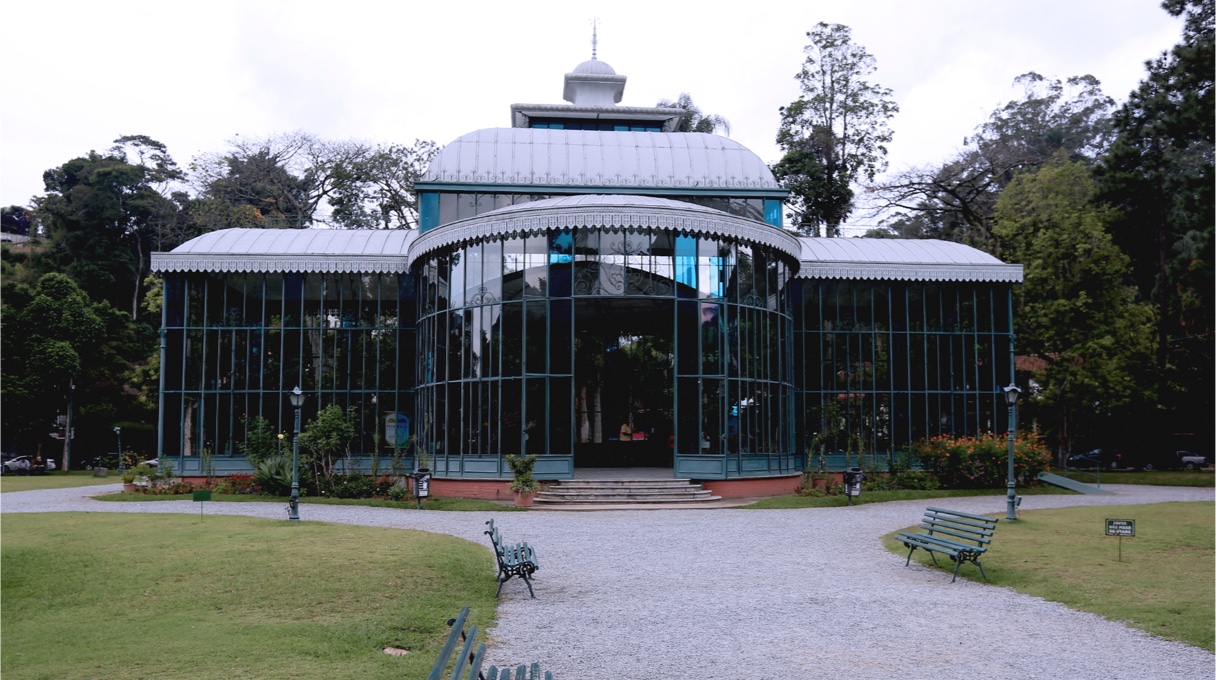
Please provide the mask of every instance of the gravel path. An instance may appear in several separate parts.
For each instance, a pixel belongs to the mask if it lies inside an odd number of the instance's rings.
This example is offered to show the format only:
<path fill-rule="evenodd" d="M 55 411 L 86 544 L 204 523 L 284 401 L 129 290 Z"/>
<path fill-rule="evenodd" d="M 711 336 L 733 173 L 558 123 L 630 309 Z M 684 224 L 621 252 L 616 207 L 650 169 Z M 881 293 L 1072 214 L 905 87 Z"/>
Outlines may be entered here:
<path fill-rule="evenodd" d="M 1192 678 L 1210 680 L 1216 675 L 1216 657 L 1205 650 L 1156 638 L 1142 631 L 994 585 L 961 580 L 952 584 L 948 574 L 903 564 L 904 558 L 885 551 L 877 537 L 915 522 L 926 502 L 908 501 L 843 508 L 763 511 L 738 509 L 516 513 L 499 515 L 497 523 L 508 541 L 526 540 L 537 547 L 542 566 L 535 580 L 538 599 L 529 599 L 526 586 L 516 578 L 504 585 L 497 627 L 490 631 L 490 662 L 539 662 L 561 680 L 601 677 L 638 678 L 787 678 L 808 676 L 862 678 Z M 304 520 L 427 530 L 486 544 L 482 515 L 307 504 L 300 509 Z M 117 490 L 117 485 L 76 489 L 6 493 L 0 496 L 0 512 L 198 512 L 193 502 L 106 503 L 90 500 L 87 495 Z M 1109 496 L 1026 496 L 1022 510 L 1073 506 L 1216 500 L 1216 489 L 1108 485 Z M 285 518 L 283 503 L 210 503 L 206 513 Z M 1004 497 L 950 498 L 950 508 L 979 513 L 1004 513 Z"/>

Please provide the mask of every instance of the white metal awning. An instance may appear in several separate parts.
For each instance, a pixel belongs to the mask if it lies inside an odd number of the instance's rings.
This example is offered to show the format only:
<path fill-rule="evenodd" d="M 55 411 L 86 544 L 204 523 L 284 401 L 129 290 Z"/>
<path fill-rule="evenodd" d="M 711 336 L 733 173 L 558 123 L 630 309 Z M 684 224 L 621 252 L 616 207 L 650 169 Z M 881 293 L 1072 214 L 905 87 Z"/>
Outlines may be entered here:
<path fill-rule="evenodd" d="M 801 266 L 796 276 L 803 278 L 874 280 L 1022 282 L 1024 268 L 1019 264 L 1008 264 L 982 251 L 962 244 L 937 240 L 859 238 L 827 238 L 801 237 Z"/>
<path fill-rule="evenodd" d="M 323 272 L 346 273 L 401 273 L 406 271 L 406 253 L 410 244 L 419 235 L 416 230 L 270 229 L 234 228 L 207 233 L 183 244 L 169 253 L 152 253 L 152 270 L 159 272 Z"/>

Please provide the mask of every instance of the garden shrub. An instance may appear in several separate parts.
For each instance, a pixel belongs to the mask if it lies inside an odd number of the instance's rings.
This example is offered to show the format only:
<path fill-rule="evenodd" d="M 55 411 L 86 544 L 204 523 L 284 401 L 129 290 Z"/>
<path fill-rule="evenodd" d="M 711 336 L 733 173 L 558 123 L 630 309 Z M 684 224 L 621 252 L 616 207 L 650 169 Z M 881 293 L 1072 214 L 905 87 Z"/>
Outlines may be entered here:
<path fill-rule="evenodd" d="M 352 474 L 348 475 L 334 475 L 330 493 L 333 497 L 347 499 L 360 499 L 371 498 L 375 493 L 375 484 L 372 479 L 360 474 Z"/>
<path fill-rule="evenodd" d="M 276 432 L 270 421 L 261 416 L 250 417 L 242 420 L 246 432 L 244 441 L 238 442 L 237 446 L 239 451 L 243 454 L 251 465 L 255 466 L 272 456 L 281 455 L 284 441 Z"/>
<path fill-rule="evenodd" d="M 213 491 L 218 494 L 246 495 L 259 493 L 259 489 L 254 485 L 253 476 L 248 474 L 233 474 L 218 480 Z"/>
<path fill-rule="evenodd" d="M 287 455 L 275 454 L 267 457 L 259 462 L 255 467 L 252 478 L 253 484 L 265 493 L 277 496 L 284 496 L 290 493 L 292 478 L 292 459 Z"/>
<path fill-rule="evenodd" d="M 392 477 L 384 476 L 380 476 L 375 479 L 373 487 L 373 497 L 389 497 L 391 491 L 396 485 L 396 481 Z"/>
<path fill-rule="evenodd" d="M 205 488 L 205 484 L 197 484 L 181 480 L 174 480 L 161 485 L 154 485 L 150 486 L 146 489 L 146 493 L 152 495 L 182 495 L 189 494 L 198 489 Z"/>
<path fill-rule="evenodd" d="M 920 459 L 927 470 L 932 471 L 943 489 L 975 489 L 998 488 L 1005 486 L 1007 479 L 1008 437 L 997 435 L 981 435 L 976 437 L 963 437 L 941 436 L 919 441 L 912 448 L 912 453 Z M 1050 453 L 1036 436 L 1019 435 L 1015 440 L 1015 474 L 1019 485 L 1026 486 L 1036 482 L 1038 473 L 1046 469 L 1050 461 Z"/>
<path fill-rule="evenodd" d="M 907 470 L 909 471 L 897 472 L 891 475 L 892 481 L 895 489 L 914 490 L 937 490 L 940 485 L 936 477 L 930 473 L 920 470 Z"/>

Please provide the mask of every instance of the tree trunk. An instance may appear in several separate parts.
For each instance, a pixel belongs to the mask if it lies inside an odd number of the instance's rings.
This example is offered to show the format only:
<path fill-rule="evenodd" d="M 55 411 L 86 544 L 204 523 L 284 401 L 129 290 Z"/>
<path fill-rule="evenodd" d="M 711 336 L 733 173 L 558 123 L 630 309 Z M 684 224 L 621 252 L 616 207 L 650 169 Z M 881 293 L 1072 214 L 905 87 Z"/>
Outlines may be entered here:
<path fill-rule="evenodd" d="M 136 267 L 131 313 L 133 320 L 137 318 L 140 292 L 140 287 L 142 279 L 142 267 L 143 263 L 142 254 L 142 242 L 136 237 L 136 250 L 137 258 Z"/>

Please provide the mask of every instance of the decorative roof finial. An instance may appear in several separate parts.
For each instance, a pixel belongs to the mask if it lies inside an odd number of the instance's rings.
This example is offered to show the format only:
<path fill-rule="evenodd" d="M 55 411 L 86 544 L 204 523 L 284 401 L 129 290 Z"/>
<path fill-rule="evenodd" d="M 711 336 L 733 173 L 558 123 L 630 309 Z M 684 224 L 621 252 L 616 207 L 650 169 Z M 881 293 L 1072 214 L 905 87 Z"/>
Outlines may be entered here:
<path fill-rule="evenodd" d="M 593 18 L 592 23 L 593 27 L 592 48 L 592 60 L 597 60 L 597 28 L 598 18 Z"/>

